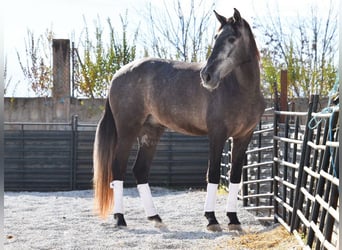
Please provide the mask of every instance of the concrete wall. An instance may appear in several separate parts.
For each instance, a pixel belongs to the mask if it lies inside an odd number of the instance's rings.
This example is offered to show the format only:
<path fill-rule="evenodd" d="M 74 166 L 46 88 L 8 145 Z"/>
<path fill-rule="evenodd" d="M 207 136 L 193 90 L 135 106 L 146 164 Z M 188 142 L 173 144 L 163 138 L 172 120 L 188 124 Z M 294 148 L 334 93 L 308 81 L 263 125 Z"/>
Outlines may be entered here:
<path fill-rule="evenodd" d="M 40 122 L 44 123 L 51 122 L 67 122 L 71 121 L 71 115 L 78 115 L 80 122 L 91 123 L 98 123 L 105 106 L 105 99 L 78 99 L 72 98 L 67 100 L 64 98 L 54 98 L 4 98 L 4 113 L 5 122 Z M 295 104 L 295 111 L 307 111 L 308 105 L 308 99 L 298 99 L 294 100 Z M 324 108 L 327 102 L 327 98 L 320 100 L 321 108 Z M 273 107 L 273 101 L 268 99 L 268 107 Z M 68 113 L 64 111 L 68 109 Z"/>
<path fill-rule="evenodd" d="M 64 98 L 56 99 L 58 98 L 4 98 L 4 116 L 5 122 L 40 122 L 44 123 L 53 122 L 69 122 L 72 115 L 78 115 L 80 123 L 81 122 L 97 123 L 100 118 L 105 106 L 105 99 L 76 99 L 72 98 L 67 100 Z"/>

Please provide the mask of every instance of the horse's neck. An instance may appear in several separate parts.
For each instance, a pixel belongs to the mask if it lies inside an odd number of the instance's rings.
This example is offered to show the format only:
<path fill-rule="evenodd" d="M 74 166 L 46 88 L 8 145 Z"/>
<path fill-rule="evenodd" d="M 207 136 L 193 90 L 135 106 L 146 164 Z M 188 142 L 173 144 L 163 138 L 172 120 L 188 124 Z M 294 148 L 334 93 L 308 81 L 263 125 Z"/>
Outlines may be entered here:
<path fill-rule="evenodd" d="M 253 95 L 261 93 L 260 92 L 260 69 L 259 62 L 257 58 L 253 58 L 251 61 L 240 66 L 235 69 L 235 72 L 237 80 L 240 86 L 244 91 L 249 93 Z"/>

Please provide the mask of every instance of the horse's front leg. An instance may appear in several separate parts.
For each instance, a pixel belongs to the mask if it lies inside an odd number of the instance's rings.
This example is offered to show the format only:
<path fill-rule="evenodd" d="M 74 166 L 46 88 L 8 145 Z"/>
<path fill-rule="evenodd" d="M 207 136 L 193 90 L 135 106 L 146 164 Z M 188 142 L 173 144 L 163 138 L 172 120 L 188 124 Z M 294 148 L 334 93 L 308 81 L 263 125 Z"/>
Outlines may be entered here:
<path fill-rule="evenodd" d="M 230 230 L 241 230 L 240 222 L 237 216 L 237 209 L 238 191 L 239 193 L 243 165 L 245 157 L 245 153 L 251 138 L 252 132 L 246 136 L 239 138 L 233 138 L 232 163 L 232 167 L 230 173 L 230 177 L 229 190 L 226 208 L 226 213 L 229 221 L 228 226 Z"/>
<path fill-rule="evenodd" d="M 205 217 L 206 217 L 208 221 L 207 230 L 212 231 L 218 232 L 222 230 L 216 218 L 215 214 L 215 210 L 217 190 L 220 178 L 220 168 L 222 151 L 224 146 L 225 140 L 225 136 L 222 136 L 222 134 L 217 134 L 213 135 L 209 135 L 209 153 L 210 151 L 209 159 L 209 163 L 207 175 L 207 190 L 205 203 L 204 208 Z"/>

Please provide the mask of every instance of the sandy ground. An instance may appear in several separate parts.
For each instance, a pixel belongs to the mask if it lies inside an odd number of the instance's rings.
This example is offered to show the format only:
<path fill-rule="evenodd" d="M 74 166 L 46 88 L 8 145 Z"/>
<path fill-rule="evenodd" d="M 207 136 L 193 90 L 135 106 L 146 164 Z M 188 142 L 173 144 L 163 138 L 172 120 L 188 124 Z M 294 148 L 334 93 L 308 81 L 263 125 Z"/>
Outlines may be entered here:
<path fill-rule="evenodd" d="M 224 212 L 227 194 L 218 194 L 216 215 L 224 230 L 219 233 L 207 232 L 206 227 L 206 220 L 203 215 L 203 205 L 205 197 L 205 191 L 193 190 L 178 191 L 155 187 L 151 187 L 155 203 L 160 215 L 167 226 L 167 230 L 162 231 L 153 227 L 153 224 L 146 219 L 136 188 L 124 189 L 125 215 L 126 221 L 128 225 L 127 229 L 115 229 L 112 216 L 105 220 L 100 219 L 93 212 L 93 194 L 91 190 L 82 191 L 42 193 L 24 192 L 17 193 L 6 192 L 4 197 L 5 249 L 149 249 L 256 249 L 237 241 L 243 237 L 253 236 L 258 232 L 268 230 L 253 218 L 255 217 L 243 209 L 240 202 L 238 216 L 243 225 L 244 232 L 228 231 L 227 226 L 227 219 Z"/>

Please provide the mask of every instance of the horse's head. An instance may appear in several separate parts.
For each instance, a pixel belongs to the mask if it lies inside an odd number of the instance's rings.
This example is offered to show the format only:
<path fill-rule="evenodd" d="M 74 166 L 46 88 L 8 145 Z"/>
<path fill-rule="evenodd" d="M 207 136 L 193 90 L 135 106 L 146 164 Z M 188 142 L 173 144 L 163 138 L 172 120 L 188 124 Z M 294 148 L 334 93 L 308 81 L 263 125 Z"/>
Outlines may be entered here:
<path fill-rule="evenodd" d="M 220 15 L 215 11 L 214 12 L 221 25 L 215 37 L 215 42 L 211 53 L 205 65 L 201 71 L 202 85 L 206 88 L 211 91 L 218 87 L 221 79 L 222 79 L 226 76 L 235 68 L 251 61 L 253 57 L 258 57 L 258 51 L 256 47 L 255 41 L 249 25 L 241 16 L 238 10 L 234 9 L 234 15 L 230 19 Z"/>

